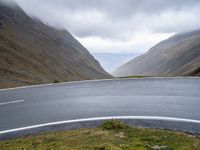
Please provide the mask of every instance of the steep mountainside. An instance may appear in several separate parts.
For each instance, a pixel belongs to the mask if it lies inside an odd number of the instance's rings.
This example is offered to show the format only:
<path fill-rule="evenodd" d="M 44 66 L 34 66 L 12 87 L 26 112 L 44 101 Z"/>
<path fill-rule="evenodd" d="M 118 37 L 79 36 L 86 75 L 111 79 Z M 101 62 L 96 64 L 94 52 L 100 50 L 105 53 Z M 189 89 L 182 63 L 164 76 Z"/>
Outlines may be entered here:
<path fill-rule="evenodd" d="M 33 19 L 26 15 L 23 10 L 16 5 L 8 6 L 0 2 L 0 88 L 4 88 L 11 87 L 45 83 L 49 83 L 57 81 L 68 81 L 88 79 L 94 79 L 107 78 L 112 77 L 104 71 L 100 65 L 88 51 L 75 39 L 72 36 L 68 31 L 55 29 L 44 24 L 37 19 Z"/>
<path fill-rule="evenodd" d="M 186 33 L 178 34 L 166 40 L 159 43 L 152 48 L 146 53 L 145 54 L 135 58 L 130 61 L 117 69 L 114 73 L 115 76 L 200 76 L 200 30 L 195 31 Z"/>

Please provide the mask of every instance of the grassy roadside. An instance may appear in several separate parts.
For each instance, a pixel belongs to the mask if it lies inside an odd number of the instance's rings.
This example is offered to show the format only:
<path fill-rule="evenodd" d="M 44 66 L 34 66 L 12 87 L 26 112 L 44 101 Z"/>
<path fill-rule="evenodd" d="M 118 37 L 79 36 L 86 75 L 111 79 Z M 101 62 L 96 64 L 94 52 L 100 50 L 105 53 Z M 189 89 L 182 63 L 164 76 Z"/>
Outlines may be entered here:
<path fill-rule="evenodd" d="M 76 149 L 83 150 L 144 150 L 200 150 L 200 137 L 196 137 L 182 133 L 153 129 L 135 128 L 129 127 L 121 122 L 116 120 L 105 122 L 105 123 L 98 128 L 92 129 L 84 129 L 71 131 L 57 132 L 48 133 L 16 139 L 7 141 L 0 142 L 0 150 L 61 150 L 72 150 Z"/>

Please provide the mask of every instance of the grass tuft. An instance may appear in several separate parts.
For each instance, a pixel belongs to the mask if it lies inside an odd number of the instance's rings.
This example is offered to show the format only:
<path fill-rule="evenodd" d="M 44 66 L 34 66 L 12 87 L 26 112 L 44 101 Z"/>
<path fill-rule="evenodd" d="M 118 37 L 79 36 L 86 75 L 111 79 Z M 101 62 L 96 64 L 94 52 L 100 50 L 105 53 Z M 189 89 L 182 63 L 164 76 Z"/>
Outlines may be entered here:
<path fill-rule="evenodd" d="M 107 121 L 103 123 L 100 127 L 101 128 L 105 130 L 111 130 L 122 129 L 126 129 L 130 127 L 119 120 L 109 120 L 111 121 Z"/>
<path fill-rule="evenodd" d="M 52 82 L 55 83 L 60 83 L 60 81 L 56 79 Z"/>

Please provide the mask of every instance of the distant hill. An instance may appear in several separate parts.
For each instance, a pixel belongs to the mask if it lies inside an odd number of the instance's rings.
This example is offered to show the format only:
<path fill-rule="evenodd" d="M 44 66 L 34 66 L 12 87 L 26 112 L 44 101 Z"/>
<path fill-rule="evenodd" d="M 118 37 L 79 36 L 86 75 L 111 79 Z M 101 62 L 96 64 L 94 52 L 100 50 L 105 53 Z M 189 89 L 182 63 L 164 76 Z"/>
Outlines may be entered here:
<path fill-rule="evenodd" d="M 170 38 L 159 43 L 153 47 L 146 53 L 132 60 L 118 68 L 114 73 L 115 76 L 200 76 L 200 30 L 196 30 L 198 31 L 194 31 L 175 35 Z"/>
<path fill-rule="evenodd" d="M 110 73 L 116 69 L 116 68 L 125 63 L 133 58 L 137 56 L 137 54 L 131 54 L 133 53 L 128 54 L 124 53 L 116 54 L 118 53 L 92 53 L 95 58 L 100 62 L 104 69 Z"/>
<path fill-rule="evenodd" d="M 0 88 L 4 88 L 11 87 L 55 82 L 68 81 L 91 79 L 96 79 L 109 78 L 112 76 L 105 72 L 98 62 L 77 40 L 73 38 L 73 37 L 68 31 L 55 29 L 44 24 L 39 20 L 30 18 L 24 11 L 15 4 L 13 6 L 9 6 L 0 2 Z"/>

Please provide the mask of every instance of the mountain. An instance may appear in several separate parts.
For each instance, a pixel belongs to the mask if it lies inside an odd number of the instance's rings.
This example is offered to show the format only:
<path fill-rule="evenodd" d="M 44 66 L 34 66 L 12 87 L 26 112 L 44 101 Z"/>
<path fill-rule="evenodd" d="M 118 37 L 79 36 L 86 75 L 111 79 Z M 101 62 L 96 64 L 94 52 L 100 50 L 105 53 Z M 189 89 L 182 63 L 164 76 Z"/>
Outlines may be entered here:
<path fill-rule="evenodd" d="M 177 34 L 171 37 L 170 38 L 159 43 L 153 47 L 146 53 L 132 60 L 118 68 L 114 73 L 115 76 L 200 76 L 200 29 L 195 31 L 179 34 Z"/>
<path fill-rule="evenodd" d="M 119 53 L 92 53 L 95 58 L 99 61 L 105 70 L 111 73 L 113 71 L 119 66 L 130 60 L 134 57 L 138 55 L 137 54 L 129 53 L 131 54 L 121 53 L 117 54 Z"/>
<path fill-rule="evenodd" d="M 0 88 L 5 88 L 19 86 L 38 84 L 57 82 L 66 81 L 70 81 L 90 79 L 95 79 L 110 78 L 111 76 L 103 70 L 98 61 L 75 39 L 73 37 L 68 31 L 64 30 L 59 30 L 44 24 L 40 21 L 38 19 L 34 19 L 30 17 L 19 7 L 15 4 L 9 6 L 0 2 Z"/>

